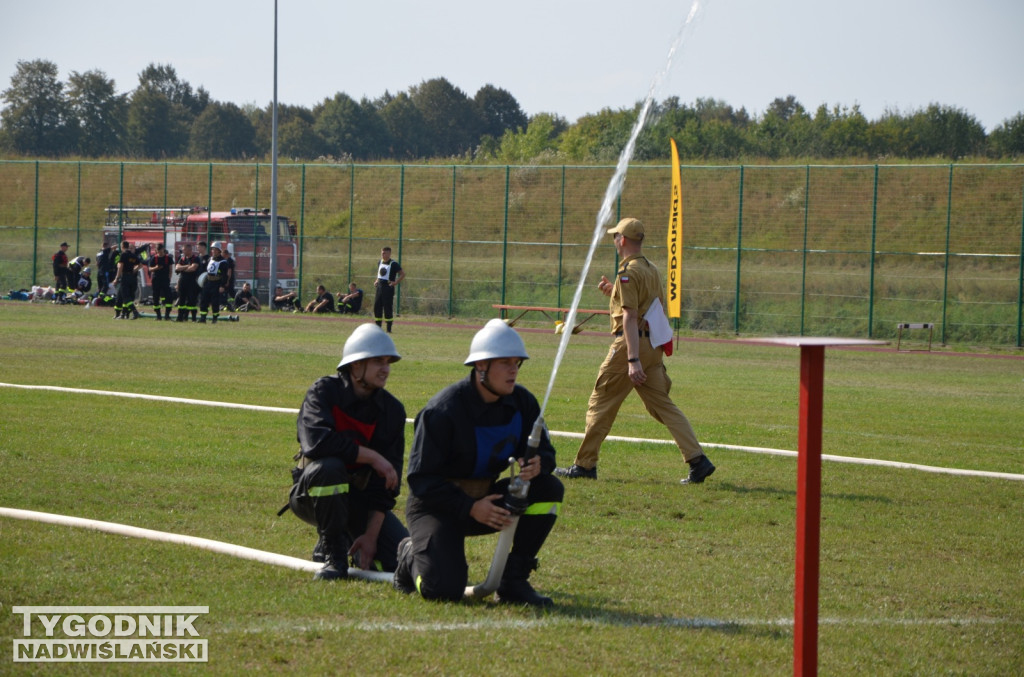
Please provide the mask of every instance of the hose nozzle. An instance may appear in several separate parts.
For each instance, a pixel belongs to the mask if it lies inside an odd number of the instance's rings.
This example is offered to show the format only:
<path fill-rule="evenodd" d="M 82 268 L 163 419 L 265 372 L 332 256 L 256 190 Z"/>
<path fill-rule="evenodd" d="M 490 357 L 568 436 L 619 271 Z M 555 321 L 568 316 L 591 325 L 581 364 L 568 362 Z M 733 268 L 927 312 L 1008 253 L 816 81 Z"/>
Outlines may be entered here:
<path fill-rule="evenodd" d="M 527 442 L 529 448 L 534 450 L 539 448 L 543 431 L 545 427 L 543 416 L 538 416 L 533 426 Z"/>

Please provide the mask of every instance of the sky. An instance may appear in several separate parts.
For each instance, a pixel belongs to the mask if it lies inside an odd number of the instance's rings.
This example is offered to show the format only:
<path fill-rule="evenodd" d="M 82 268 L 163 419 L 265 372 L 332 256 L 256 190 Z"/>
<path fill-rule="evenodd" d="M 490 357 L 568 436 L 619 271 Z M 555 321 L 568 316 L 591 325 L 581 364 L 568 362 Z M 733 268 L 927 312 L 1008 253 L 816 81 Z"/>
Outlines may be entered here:
<path fill-rule="evenodd" d="M 401 92 L 430 79 L 443 77 L 471 97 L 487 83 L 511 92 L 527 115 L 552 112 L 572 122 L 587 114 L 632 107 L 652 92 L 658 102 L 673 95 L 686 104 L 711 97 L 757 117 L 777 98 L 793 95 L 811 114 L 821 105 L 859 108 L 870 121 L 891 110 L 906 115 L 934 103 L 959 108 L 974 116 L 988 131 L 1024 111 L 1024 0 L 697 0 L 697 16 L 683 28 L 695 0 L 520 0 L 511 4 L 476 0 L 394 1 L 278 0 L 278 102 L 311 107 L 340 91 L 357 100 Z M 139 74 L 149 63 L 169 64 L 195 89 L 202 85 L 214 100 L 264 106 L 273 100 L 274 0 L 178 0 L 168 3 L 110 0 L 93 4 L 78 0 L 0 0 L 0 90 L 8 88 L 18 60 L 44 59 L 57 64 L 63 82 L 72 71 L 102 70 L 121 93 L 135 89 Z M 668 69 L 670 47 L 682 36 Z"/>

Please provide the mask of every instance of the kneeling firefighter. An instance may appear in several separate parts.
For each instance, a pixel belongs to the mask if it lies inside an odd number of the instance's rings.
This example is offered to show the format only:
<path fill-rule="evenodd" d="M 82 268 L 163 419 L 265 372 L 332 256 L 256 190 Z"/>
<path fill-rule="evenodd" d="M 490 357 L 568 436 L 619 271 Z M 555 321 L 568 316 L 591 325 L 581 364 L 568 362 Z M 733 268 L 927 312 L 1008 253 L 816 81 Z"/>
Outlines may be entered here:
<path fill-rule="evenodd" d="M 406 414 L 401 402 L 384 389 L 393 363 L 401 359 L 391 338 L 375 324 L 362 324 L 347 338 L 336 374 L 320 378 L 308 389 L 297 420 L 297 438 L 300 446 L 288 506 L 300 519 L 316 527 L 319 536 L 312 558 L 325 564 L 313 577 L 324 581 L 347 577 L 349 554 L 358 568 L 394 572 L 398 544 L 409 533 L 393 511 L 399 491 L 403 463 Z"/>
<path fill-rule="evenodd" d="M 466 378 L 439 391 L 416 416 L 408 479 L 410 491 L 406 511 L 411 537 L 399 545 L 399 565 L 394 578 L 395 587 L 406 593 L 418 592 L 426 599 L 457 600 L 465 596 L 468 573 L 464 538 L 493 533 L 512 527 L 514 515 L 521 513 L 497 592 L 499 602 L 549 607 L 553 600 L 536 592 L 527 579 L 536 567 L 538 554 L 555 523 L 565 489 L 553 473 L 556 453 L 542 424 L 536 449 L 528 441 L 541 412 L 537 399 L 516 381 L 521 365 L 528 355 L 521 337 L 501 319 L 493 319 L 474 335 L 465 364 L 472 368 Z M 529 485 L 524 501 L 510 501 L 510 478 L 498 479 L 512 457 L 520 465 L 519 480 Z"/>

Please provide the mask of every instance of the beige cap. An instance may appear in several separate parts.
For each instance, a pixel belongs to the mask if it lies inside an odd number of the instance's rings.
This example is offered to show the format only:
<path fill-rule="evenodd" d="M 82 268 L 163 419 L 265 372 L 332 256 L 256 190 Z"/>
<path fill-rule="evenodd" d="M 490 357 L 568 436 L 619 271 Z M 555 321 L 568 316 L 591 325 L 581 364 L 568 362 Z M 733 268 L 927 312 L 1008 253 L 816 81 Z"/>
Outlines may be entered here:
<path fill-rule="evenodd" d="M 633 218 L 624 218 L 614 227 L 607 231 L 608 234 L 620 234 L 632 240 L 642 241 L 644 237 L 644 225 L 639 219 Z"/>

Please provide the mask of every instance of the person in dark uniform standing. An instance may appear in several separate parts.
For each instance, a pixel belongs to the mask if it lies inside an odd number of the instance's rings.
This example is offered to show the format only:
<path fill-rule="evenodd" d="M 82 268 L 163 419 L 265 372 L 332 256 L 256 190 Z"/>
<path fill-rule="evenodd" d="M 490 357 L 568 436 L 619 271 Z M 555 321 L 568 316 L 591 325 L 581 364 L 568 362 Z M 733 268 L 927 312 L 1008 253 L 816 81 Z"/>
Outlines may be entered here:
<path fill-rule="evenodd" d="M 138 283 L 137 270 L 140 264 L 139 256 L 128 241 L 122 241 L 114 284 L 115 286 L 119 285 L 115 310 L 115 319 L 136 319 L 140 316 L 135 304 L 135 299 L 138 289 Z"/>
<path fill-rule="evenodd" d="M 224 283 L 224 292 L 221 305 L 228 311 L 233 310 L 235 294 L 236 263 L 232 254 L 233 245 L 222 241 L 223 248 L 222 255 L 224 257 L 227 267 Z"/>
<path fill-rule="evenodd" d="M 405 273 L 398 261 L 390 257 L 392 253 L 391 247 L 385 246 L 381 252 L 381 259 L 378 264 L 375 285 L 374 315 L 377 326 L 381 326 L 386 320 L 386 331 L 391 334 L 394 314 L 394 301 L 396 288 L 405 277 Z"/>
<path fill-rule="evenodd" d="M 54 303 L 59 303 L 63 302 L 68 286 L 67 274 L 69 261 L 66 253 L 69 246 L 68 242 L 62 242 L 59 249 L 52 257 L 52 265 L 54 281 Z"/>
<path fill-rule="evenodd" d="M 184 243 L 182 252 L 175 266 L 175 272 L 179 274 L 178 285 L 178 305 L 177 322 L 185 322 L 190 314 L 193 321 L 196 321 L 197 308 L 199 293 L 198 279 L 200 274 L 201 262 L 199 256 L 194 253 L 190 243 Z"/>
<path fill-rule="evenodd" d="M 373 323 L 357 326 L 345 343 L 336 374 L 318 379 L 307 391 L 297 421 L 297 438 L 300 446 L 288 506 L 300 519 L 316 527 L 319 538 L 312 558 L 325 564 L 313 577 L 320 580 L 344 579 L 348 574 L 348 555 L 352 555 L 358 568 L 394 572 L 398 544 L 409 533 L 393 512 L 400 487 L 404 451 L 405 409 L 385 388 L 392 364 L 401 359 L 390 337 Z"/>
<path fill-rule="evenodd" d="M 687 418 L 670 398 L 671 380 L 663 363 L 664 347 L 652 345 L 647 315 L 655 299 L 664 306 L 664 286 L 657 270 L 642 254 L 642 244 L 645 234 L 643 222 L 634 218 L 625 218 L 607 232 L 612 235 L 621 263 L 614 283 L 603 276 L 597 288 L 609 298 L 611 328 L 614 339 L 600 370 L 588 404 L 584 436 L 572 466 L 555 470 L 557 475 L 571 479 L 596 479 L 600 447 L 607 436 L 625 398 L 635 389 L 649 413 L 659 422 L 666 426 L 690 468 L 688 476 L 680 481 L 684 484 L 700 484 L 717 469 L 704 453 Z"/>
<path fill-rule="evenodd" d="M 156 254 L 151 258 L 149 266 L 152 284 L 153 302 L 157 321 L 162 319 L 162 309 L 166 311 L 166 317 L 169 321 L 172 305 L 170 280 L 173 260 L 169 253 L 167 252 L 163 243 L 157 243 L 156 248 Z"/>
<path fill-rule="evenodd" d="M 224 244 L 219 241 L 214 241 L 210 246 L 211 257 L 205 268 L 205 279 L 200 296 L 199 323 L 206 323 L 208 312 L 212 305 L 212 323 L 218 323 L 221 301 L 225 290 L 224 286 L 229 265 L 222 255 Z"/>
<path fill-rule="evenodd" d="M 101 294 L 107 294 L 110 283 L 113 278 L 116 265 L 114 262 L 115 253 L 111 246 L 108 242 L 104 241 L 100 252 L 97 253 L 96 265 L 97 271 L 97 292 Z"/>
<path fill-rule="evenodd" d="M 407 480 L 411 493 L 406 508 L 411 537 L 400 544 L 394 586 L 404 593 L 418 592 L 426 599 L 457 601 L 464 597 L 468 576 L 464 538 L 497 532 L 511 525 L 512 512 L 505 505 L 511 479 L 498 479 L 514 457 L 520 466 L 519 478 L 530 481 L 525 511 L 520 518 L 497 593 L 499 602 L 549 607 L 553 600 L 536 592 L 527 580 L 537 565 L 537 555 L 554 525 L 563 499 L 564 486 L 552 473 L 555 467 L 555 453 L 545 428 L 540 431 L 537 451 L 528 450 L 528 440 L 536 423 L 542 425 L 537 398 L 516 382 L 521 364 L 528 356 L 522 338 L 501 319 L 492 319 L 474 336 L 464 365 L 472 367 L 466 378 L 439 391 L 416 416 Z"/>

